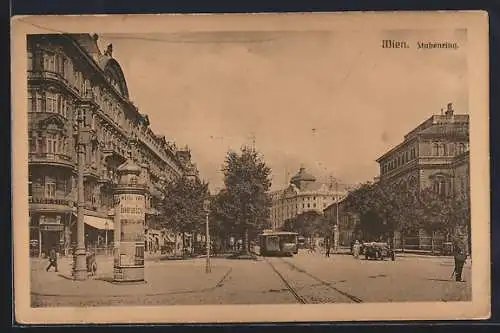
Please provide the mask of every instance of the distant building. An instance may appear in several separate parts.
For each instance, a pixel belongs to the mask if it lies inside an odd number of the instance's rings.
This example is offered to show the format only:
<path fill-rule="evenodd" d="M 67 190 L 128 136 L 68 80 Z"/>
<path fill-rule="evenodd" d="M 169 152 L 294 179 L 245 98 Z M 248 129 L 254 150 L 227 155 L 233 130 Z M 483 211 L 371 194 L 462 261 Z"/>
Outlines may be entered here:
<path fill-rule="evenodd" d="M 307 211 L 316 211 L 322 214 L 324 209 L 333 202 L 340 199 L 345 193 L 345 189 L 338 187 L 345 186 L 340 184 L 325 184 L 317 182 L 314 176 L 306 172 L 305 168 L 300 168 L 297 174 L 290 179 L 290 184 L 286 188 L 271 192 L 272 205 L 271 212 L 271 223 L 274 230 L 280 229 L 283 225 L 285 221 Z"/>

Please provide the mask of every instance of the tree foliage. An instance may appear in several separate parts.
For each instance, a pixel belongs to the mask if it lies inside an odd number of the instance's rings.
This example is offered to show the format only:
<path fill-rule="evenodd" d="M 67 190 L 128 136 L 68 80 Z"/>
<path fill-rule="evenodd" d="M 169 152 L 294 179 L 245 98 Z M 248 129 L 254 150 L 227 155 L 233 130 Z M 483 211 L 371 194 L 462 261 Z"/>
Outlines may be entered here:
<path fill-rule="evenodd" d="M 332 230 L 329 222 L 323 215 L 316 211 L 312 210 L 301 213 L 290 219 L 286 220 L 282 228 L 283 231 L 290 231 L 297 232 L 298 234 L 308 238 L 315 236 L 317 234 L 321 235 L 326 236 L 330 234 Z"/>
<path fill-rule="evenodd" d="M 204 206 L 203 208 L 204 201 L 208 196 L 208 184 L 203 182 L 197 178 L 193 179 L 185 177 L 181 177 L 167 184 L 165 191 L 165 197 L 162 204 L 162 224 L 169 229 L 176 233 L 191 233 L 199 231 L 203 224 L 205 217 Z"/>
<path fill-rule="evenodd" d="M 362 184 L 358 189 L 350 193 L 346 201 L 346 210 L 359 214 L 361 227 L 364 236 L 375 238 L 398 231 L 407 234 L 423 229 L 432 234 L 439 231 L 449 235 L 456 226 L 467 224 L 470 219 L 470 207 L 467 195 L 457 196 L 444 196 L 437 193 L 431 188 L 425 188 L 419 191 L 416 187 L 411 188 L 405 185 L 393 184 L 384 182 Z"/>
<path fill-rule="evenodd" d="M 219 222 L 220 230 L 229 233 L 238 233 L 243 236 L 245 242 L 244 249 L 248 251 L 248 233 L 256 232 L 269 226 L 269 217 L 271 204 L 271 200 L 268 192 L 271 186 L 270 169 L 265 163 L 262 157 L 253 148 L 243 147 L 239 154 L 235 152 L 228 152 L 223 168 L 225 188 L 217 195 L 212 204 L 213 215 Z"/>

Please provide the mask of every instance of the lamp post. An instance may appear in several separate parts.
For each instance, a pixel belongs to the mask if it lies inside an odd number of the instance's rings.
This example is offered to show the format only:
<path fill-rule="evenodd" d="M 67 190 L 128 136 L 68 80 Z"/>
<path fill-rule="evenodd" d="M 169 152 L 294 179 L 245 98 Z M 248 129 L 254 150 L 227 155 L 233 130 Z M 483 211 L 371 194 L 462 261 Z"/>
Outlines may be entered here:
<path fill-rule="evenodd" d="M 77 119 L 77 157 L 78 155 L 77 164 L 77 247 L 74 253 L 74 280 L 83 280 L 87 279 L 86 255 L 85 244 L 84 219 L 84 207 L 85 203 L 84 192 L 84 173 L 85 153 L 86 143 L 89 139 L 87 130 L 86 132 L 83 127 L 85 126 L 83 116 L 84 109 L 78 110 Z"/>
<path fill-rule="evenodd" d="M 210 253 L 210 245 L 209 224 L 209 214 L 210 200 L 205 200 L 204 203 L 204 208 L 206 220 L 205 222 L 206 234 L 206 268 L 205 266 L 206 273 L 210 273 L 211 272 Z"/>
<path fill-rule="evenodd" d="M 105 254 L 108 255 L 108 221 L 106 221 L 105 224 Z"/>

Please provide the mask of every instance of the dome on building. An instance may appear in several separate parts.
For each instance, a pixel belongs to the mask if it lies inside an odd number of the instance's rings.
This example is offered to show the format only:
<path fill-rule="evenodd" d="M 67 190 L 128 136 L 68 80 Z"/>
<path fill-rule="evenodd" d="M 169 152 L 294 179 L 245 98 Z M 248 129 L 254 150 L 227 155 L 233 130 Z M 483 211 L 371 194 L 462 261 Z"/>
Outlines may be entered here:
<path fill-rule="evenodd" d="M 309 182 L 315 182 L 316 180 L 316 178 L 312 175 L 306 172 L 305 168 L 303 167 L 301 167 L 299 171 L 296 175 L 291 178 L 290 182 L 293 183 L 304 182 L 302 181 Z"/>

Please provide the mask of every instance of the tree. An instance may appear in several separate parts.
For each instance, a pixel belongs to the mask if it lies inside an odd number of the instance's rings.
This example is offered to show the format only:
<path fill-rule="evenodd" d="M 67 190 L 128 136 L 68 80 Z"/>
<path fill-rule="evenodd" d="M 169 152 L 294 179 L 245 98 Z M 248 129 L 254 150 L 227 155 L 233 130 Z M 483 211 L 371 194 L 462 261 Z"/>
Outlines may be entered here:
<path fill-rule="evenodd" d="M 286 220 L 282 228 L 282 231 L 291 231 L 296 232 L 304 237 L 309 239 L 318 234 L 324 235 L 328 235 L 332 232 L 332 227 L 329 220 L 323 217 L 323 215 L 316 211 L 312 210 L 301 213 L 294 217 Z"/>
<path fill-rule="evenodd" d="M 371 183 L 369 182 L 362 185 L 357 189 L 349 194 L 346 200 L 346 208 L 348 212 L 360 214 L 360 226 L 364 238 L 369 239 L 378 239 L 386 237 L 391 243 L 394 237 L 394 232 L 398 230 L 405 234 L 413 231 L 418 227 L 415 209 L 417 202 L 417 195 L 416 188 L 412 188 L 399 184 L 393 184 L 386 182 Z"/>
<path fill-rule="evenodd" d="M 185 247 L 185 233 L 194 233 L 199 231 L 205 219 L 205 213 L 203 207 L 204 201 L 208 196 L 208 184 L 203 182 L 197 178 L 193 179 L 183 176 L 167 184 L 165 191 L 165 198 L 161 206 L 163 219 L 161 220 L 162 225 L 173 231 L 176 238 L 175 254 L 177 254 L 177 236 L 180 232 L 183 237 L 183 247 Z"/>
<path fill-rule="evenodd" d="M 243 147 L 240 154 L 233 152 L 229 152 L 226 157 L 225 163 L 223 168 L 225 189 L 221 195 L 217 214 L 226 220 L 231 222 L 233 230 L 237 231 L 243 238 L 243 251 L 247 254 L 249 251 L 249 243 L 248 241 L 249 233 L 256 232 L 268 226 L 270 213 L 271 201 L 268 192 L 271 186 L 271 181 L 270 177 L 271 171 L 262 158 L 254 149 L 247 147 Z"/>

